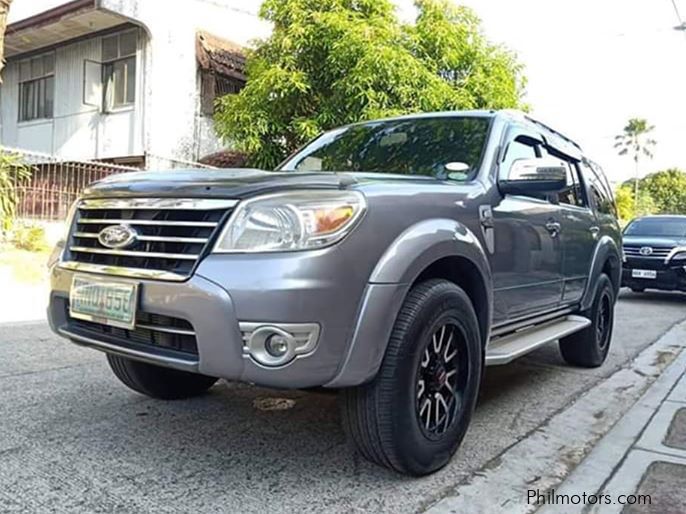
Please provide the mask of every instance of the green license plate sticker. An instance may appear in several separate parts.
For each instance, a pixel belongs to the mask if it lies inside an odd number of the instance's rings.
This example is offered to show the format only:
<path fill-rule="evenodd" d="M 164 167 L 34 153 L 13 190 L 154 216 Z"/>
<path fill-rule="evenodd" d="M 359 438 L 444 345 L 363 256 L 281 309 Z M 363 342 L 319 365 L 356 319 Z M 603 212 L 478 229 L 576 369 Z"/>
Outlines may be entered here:
<path fill-rule="evenodd" d="M 138 285 L 136 284 L 96 279 L 88 277 L 74 276 L 70 292 L 70 313 L 71 317 L 99 323 L 121 328 L 133 329 L 135 325 L 136 314 Z"/>

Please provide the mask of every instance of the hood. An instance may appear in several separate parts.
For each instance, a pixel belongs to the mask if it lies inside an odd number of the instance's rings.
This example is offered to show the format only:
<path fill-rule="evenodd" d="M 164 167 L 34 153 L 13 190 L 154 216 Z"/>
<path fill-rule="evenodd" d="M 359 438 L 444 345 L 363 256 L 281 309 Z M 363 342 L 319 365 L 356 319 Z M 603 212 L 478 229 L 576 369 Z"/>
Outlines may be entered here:
<path fill-rule="evenodd" d="M 368 173 L 325 172 L 315 173 L 291 172 L 270 172 L 253 169 L 193 169 L 158 172 L 138 172 L 113 175 L 92 184 L 85 189 L 83 197 L 133 197 L 222 198 L 242 199 L 261 194 L 299 189 L 344 189 L 355 185 L 393 183 L 435 184 L 440 182 L 432 177 Z"/>
<path fill-rule="evenodd" d="M 85 189 L 83 197 L 133 197 L 137 196 L 176 197 L 218 197 L 239 199 L 259 194 L 291 189 L 328 188 L 342 188 L 357 182 L 351 175 L 328 173 L 277 173 L 251 169 L 224 169 L 218 170 L 200 169 L 158 172 L 137 172 L 114 175 L 94 183 Z"/>
<path fill-rule="evenodd" d="M 686 246 L 686 238 L 682 237 L 667 237 L 645 236 L 635 236 L 625 235 L 623 238 L 624 245 L 637 246 L 664 247 L 673 248 L 679 246 Z"/>

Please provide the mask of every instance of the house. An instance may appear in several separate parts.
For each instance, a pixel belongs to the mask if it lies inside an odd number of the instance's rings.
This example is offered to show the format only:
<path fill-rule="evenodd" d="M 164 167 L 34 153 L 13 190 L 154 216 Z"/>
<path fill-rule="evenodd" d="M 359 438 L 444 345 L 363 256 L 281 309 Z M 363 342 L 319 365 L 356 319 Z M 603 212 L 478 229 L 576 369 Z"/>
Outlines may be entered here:
<path fill-rule="evenodd" d="M 214 100 L 218 95 L 237 93 L 245 83 L 245 60 L 241 48 L 250 40 L 269 31 L 248 8 L 256 6 L 255 2 L 242 0 L 185 0 L 181 2 L 163 2 L 159 0 L 64 0 L 15 0 L 11 11 L 49 6 L 20 19 L 10 19 L 5 38 L 6 66 L 0 91 L 0 144 L 69 159 L 89 160 L 94 159 L 152 169 L 195 161 L 220 149 L 220 142 L 214 132 L 212 116 Z"/>

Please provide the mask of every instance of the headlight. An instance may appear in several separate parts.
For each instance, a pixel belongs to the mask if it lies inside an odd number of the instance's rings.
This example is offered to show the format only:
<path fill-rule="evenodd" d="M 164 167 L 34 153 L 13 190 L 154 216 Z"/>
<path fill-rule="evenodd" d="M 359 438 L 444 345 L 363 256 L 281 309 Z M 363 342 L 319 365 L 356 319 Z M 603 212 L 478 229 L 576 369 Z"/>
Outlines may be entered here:
<path fill-rule="evenodd" d="M 215 253 L 271 252 L 294 251 L 321 248 L 336 243 L 349 233 L 366 209 L 366 203 L 362 193 L 351 191 L 311 190 L 276 194 L 254 198 L 241 203 L 230 218 L 214 248 Z"/>
<path fill-rule="evenodd" d="M 677 253 L 671 258 L 671 260 L 686 261 L 686 249 L 685 251 Z"/>

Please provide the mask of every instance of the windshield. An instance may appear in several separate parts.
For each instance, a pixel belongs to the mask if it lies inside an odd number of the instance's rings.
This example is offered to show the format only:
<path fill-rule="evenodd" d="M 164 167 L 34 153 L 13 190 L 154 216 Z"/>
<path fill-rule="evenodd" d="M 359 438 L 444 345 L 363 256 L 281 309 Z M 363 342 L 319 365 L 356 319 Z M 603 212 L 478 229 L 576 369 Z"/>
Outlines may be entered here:
<path fill-rule="evenodd" d="M 292 157 L 281 166 L 280 171 L 323 172 L 361 172 L 429 176 L 438 178 L 463 181 L 471 179 L 479 168 L 490 125 L 490 119 L 485 117 L 436 117 L 380 121 L 340 128 L 323 134 Z"/>
<path fill-rule="evenodd" d="M 686 219 L 668 219 L 655 218 L 653 219 L 641 219 L 633 222 L 625 229 L 625 235 L 636 236 L 671 237 L 686 237 Z"/>

